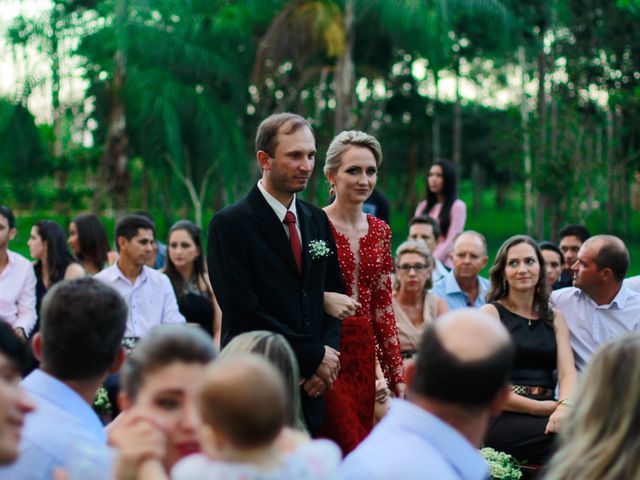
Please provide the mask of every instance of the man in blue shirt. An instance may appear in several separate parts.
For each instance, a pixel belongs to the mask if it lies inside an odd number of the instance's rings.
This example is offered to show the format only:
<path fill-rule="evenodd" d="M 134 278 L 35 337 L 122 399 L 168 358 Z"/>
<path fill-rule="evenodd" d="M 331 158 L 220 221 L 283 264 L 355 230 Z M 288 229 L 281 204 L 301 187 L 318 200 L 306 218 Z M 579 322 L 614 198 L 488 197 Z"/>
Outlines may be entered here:
<path fill-rule="evenodd" d="M 485 267 L 488 261 L 486 240 L 482 234 L 471 230 L 460 233 L 454 241 L 453 251 L 450 256 L 453 266 L 453 270 L 443 277 L 434 285 L 433 292 L 444 299 L 447 303 L 450 310 L 469 307 L 478 308 L 485 304 L 485 297 L 489 289 L 490 282 L 478 274 Z"/>
<path fill-rule="evenodd" d="M 490 418 L 500 412 L 509 395 L 508 378 L 515 353 L 509 334 L 503 325 L 484 313 L 469 309 L 449 313 L 427 328 L 421 340 L 413 383 L 407 400 L 394 400 L 388 413 L 367 438 L 345 460 L 340 471 L 341 480 L 383 479 L 486 480 L 489 469 L 477 450 L 483 441 Z"/>
<path fill-rule="evenodd" d="M 91 407 L 98 388 L 108 374 L 118 371 L 125 357 L 121 345 L 126 323 L 127 311 L 124 301 L 114 289 L 94 279 L 87 277 L 59 283 L 48 292 L 41 309 L 41 330 L 33 338 L 33 352 L 41 362 L 41 366 L 24 379 L 22 385 L 36 404 L 36 411 L 27 416 L 20 444 L 18 461 L 9 467 L 0 469 L 0 477 L 15 480 L 35 480 L 50 479 L 57 467 L 70 468 L 74 462 L 82 462 L 92 453 L 106 461 L 105 469 L 109 467 L 106 443 L 107 437 L 100 420 Z"/>

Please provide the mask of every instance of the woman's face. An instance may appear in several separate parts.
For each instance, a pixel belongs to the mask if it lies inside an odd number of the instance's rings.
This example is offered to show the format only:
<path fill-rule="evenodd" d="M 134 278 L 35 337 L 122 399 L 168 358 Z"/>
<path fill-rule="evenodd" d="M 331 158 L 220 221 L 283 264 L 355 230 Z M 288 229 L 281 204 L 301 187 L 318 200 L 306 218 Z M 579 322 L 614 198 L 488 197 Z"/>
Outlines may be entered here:
<path fill-rule="evenodd" d="M 196 452 L 200 451 L 200 442 L 198 434 L 200 421 L 196 406 L 196 394 L 205 366 L 198 363 L 175 362 L 148 374 L 144 377 L 143 384 L 134 405 L 147 409 L 152 417 L 163 426 L 168 435 L 167 455 L 164 462 L 165 466 L 169 469 L 181 458 Z"/>
<path fill-rule="evenodd" d="M 377 182 L 377 168 L 375 158 L 371 150 L 365 147 L 360 147 L 352 146 L 343 154 L 340 165 L 336 172 L 329 172 L 327 175 L 329 182 L 335 185 L 335 192 L 336 198 L 349 203 L 364 203 L 370 196 Z"/>
<path fill-rule="evenodd" d="M 33 259 L 37 259 L 42 260 L 46 253 L 47 247 L 46 243 L 42 238 L 39 233 L 38 227 L 34 226 L 31 229 L 28 244 L 30 255 Z"/>
<path fill-rule="evenodd" d="M 201 249 L 197 247 L 189 233 L 185 230 L 176 230 L 170 234 L 168 245 L 168 254 L 170 259 L 177 268 L 180 268 L 192 264 L 201 253 Z"/>
<path fill-rule="evenodd" d="M 507 256 L 505 270 L 505 276 L 510 289 L 523 291 L 534 289 L 538 282 L 540 274 L 540 266 L 534 248 L 530 245 L 526 243 L 520 243 L 508 249 Z"/>
<path fill-rule="evenodd" d="M 444 189 L 444 185 L 443 170 L 440 165 L 433 165 L 430 169 L 428 175 L 428 184 L 429 190 L 433 193 L 437 195 L 442 193 Z"/>
<path fill-rule="evenodd" d="M 400 291 L 409 292 L 422 292 L 426 282 L 432 272 L 432 267 L 430 262 L 421 255 L 416 253 L 405 253 L 400 256 L 396 266 L 397 276 L 400 286 Z"/>
<path fill-rule="evenodd" d="M 68 230 L 68 237 L 67 242 L 73 253 L 77 256 L 81 253 L 80 248 L 80 244 L 78 236 L 77 228 L 75 222 L 70 222 Z"/>
<path fill-rule="evenodd" d="M 557 281 L 561 274 L 562 270 L 562 264 L 560 255 L 556 251 L 546 249 L 541 251 L 544 258 L 547 276 L 547 285 L 550 287 Z"/>

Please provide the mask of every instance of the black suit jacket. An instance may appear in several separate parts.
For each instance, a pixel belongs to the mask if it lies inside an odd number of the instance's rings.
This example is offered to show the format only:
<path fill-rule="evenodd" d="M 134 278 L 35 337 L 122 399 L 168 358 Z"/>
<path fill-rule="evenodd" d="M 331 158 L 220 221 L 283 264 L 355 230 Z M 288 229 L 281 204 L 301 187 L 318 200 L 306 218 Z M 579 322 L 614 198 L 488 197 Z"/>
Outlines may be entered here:
<path fill-rule="evenodd" d="M 289 342 L 297 357 L 302 377 L 309 378 L 323 360 L 325 344 L 338 350 L 340 337 L 340 321 L 324 313 L 323 292 L 328 291 L 344 293 L 344 286 L 337 257 L 337 250 L 326 214 L 320 209 L 300 200 L 295 200 L 301 234 L 302 251 L 302 275 L 298 270 L 284 227 L 256 185 L 245 198 L 214 215 L 209 226 L 208 255 L 209 273 L 212 285 L 223 313 L 221 345 L 225 345 L 235 336 L 248 331 L 267 330 L 282 334 Z M 312 399 L 303 393 L 303 406 L 310 428 L 314 429 L 322 419 L 322 399 Z M 312 259 L 309 252 L 310 240 L 324 240 L 331 251 L 329 256 Z"/>

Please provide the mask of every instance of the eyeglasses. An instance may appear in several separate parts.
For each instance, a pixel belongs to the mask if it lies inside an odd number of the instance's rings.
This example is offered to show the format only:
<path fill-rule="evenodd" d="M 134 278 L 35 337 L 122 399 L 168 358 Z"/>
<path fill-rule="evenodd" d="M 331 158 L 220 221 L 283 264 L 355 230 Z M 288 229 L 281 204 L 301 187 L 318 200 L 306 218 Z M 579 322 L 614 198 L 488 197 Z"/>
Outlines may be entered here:
<path fill-rule="evenodd" d="M 429 265 L 423 264 L 400 264 L 395 267 L 399 270 L 405 271 L 409 271 L 413 269 L 417 272 L 419 272 L 428 268 L 429 268 Z"/>

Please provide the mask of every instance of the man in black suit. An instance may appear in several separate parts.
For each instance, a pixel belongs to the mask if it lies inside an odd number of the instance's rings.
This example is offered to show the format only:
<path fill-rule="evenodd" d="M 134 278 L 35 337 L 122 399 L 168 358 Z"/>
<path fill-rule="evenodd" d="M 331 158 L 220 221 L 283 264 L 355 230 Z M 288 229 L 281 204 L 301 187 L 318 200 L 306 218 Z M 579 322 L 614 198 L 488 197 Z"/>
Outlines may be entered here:
<path fill-rule="evenodd" d="M 244 199 L 218 212 L 209 225 L 208 258 L 209 273 L 216 296 L 223 311 L 221 347 L 240 333 L 255 330 L 268 330 L 284 335 L 296 354 L 303 379 L 303 408 L 308 426 L 313 432 L 323 419 L 322 394 L 333 385 L 339 369 L 339 352 L 340 322 L 324 312 L 323 295 L 325 291 L 345 293 L 338 262 L 336 246 L 327 217 L 323 211 L 297 198 L 296 193 L 304 190 L 313 171 L 316 151 L 312 127 L 303 117 L 288 112 L 269 116 L 260 124 L 256 137 L 257 158 L 263 177 Z"/>

